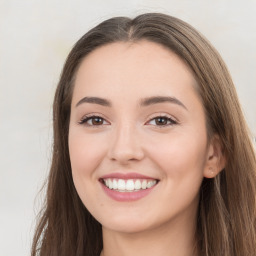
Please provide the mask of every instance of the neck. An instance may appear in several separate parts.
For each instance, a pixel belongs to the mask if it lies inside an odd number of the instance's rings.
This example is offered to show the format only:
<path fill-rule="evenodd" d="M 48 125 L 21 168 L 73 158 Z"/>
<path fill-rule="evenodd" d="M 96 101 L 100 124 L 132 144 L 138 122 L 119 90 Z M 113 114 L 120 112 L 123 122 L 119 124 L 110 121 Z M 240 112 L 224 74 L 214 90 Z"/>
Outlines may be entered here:
<path fill-rule="evenodd" d="M 162 226 L 145 231 L 133 233 L 118 232 L 103 227 L 103 249 L 102 256 L 139 256 L 143 255 L 152 256 L 168 256 L 172 255 L 179 256 L 188 256 L 197 255 L 196 249 L 195 232 L 196 228 L 195 221 L 185 222 L 180 223 L 179 221 L 173 221 L 170 223 L 166 223 Z"/>

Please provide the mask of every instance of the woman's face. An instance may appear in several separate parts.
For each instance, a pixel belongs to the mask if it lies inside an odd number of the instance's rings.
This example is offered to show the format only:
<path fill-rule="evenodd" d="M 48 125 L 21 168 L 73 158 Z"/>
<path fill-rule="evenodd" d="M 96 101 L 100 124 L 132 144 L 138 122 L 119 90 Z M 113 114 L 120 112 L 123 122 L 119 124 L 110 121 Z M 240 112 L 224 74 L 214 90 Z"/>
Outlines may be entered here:
<path fill-rule="evenodd" d="M 198 204 L 199 191 L 202 180 L 208 171 L 208 163 L 211 146 L 207 144 L 206 122 L 203 107 L 195 90 L 196 82 L 189 68 L 171 51 L 158 44 L 144 41 L 133 43 L 120 42 L 107 45 L 95 50 L 84 59 L 79 69 L 76 77 L 72 101 L 69 134 L 69 149 L 74 183 L 81 200 L 94 217 L 102 224 L 103 228 L 121 232 L 137 232 L 174 224 L 189 225 L 195 221 Z"/>

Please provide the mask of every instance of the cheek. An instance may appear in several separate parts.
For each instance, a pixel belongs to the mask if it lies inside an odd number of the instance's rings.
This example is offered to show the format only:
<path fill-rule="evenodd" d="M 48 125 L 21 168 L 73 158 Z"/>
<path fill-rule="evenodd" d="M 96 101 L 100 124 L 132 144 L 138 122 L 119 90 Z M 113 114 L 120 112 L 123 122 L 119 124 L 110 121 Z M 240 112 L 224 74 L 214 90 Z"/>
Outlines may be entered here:
<path fill-rule="evenodd" d="M 153 143 L 154 147 L 151 147 L 150 155 L 154 158 L 154 162 L 157 163 L 160 168 L 163 172 L 163 175 L 175 179 L 185 179 L 189 181 L 189 179 L 202 178 L 206 157 L 206 147 L 207 143 L 206 136 L 202 135 L 195 136 L 194 132 L 191 137 L 189 134 L 176 133 L 166 138 L 159 139 Z"/>
<path fill-rule="evenodd" d="M 71 131 L 69 135 L 69 151 L 72 170 L 73 176 L 92 176 L 94 173 L 94 171 L 101 162 L 102 158 L 105 154 L 106 150 L 104 147 L 104 143 L 102 143 L 100 136 L 92 136 L 94 135 L 87 136 L 77 133 Z"/>
<path fill-rule="evenodd" d="M 95 171 L 101 163 L 105 150 L 102 143 L 94 136 L 86 136 L 82 133 L 77 132 L 71 129 L 69 135 L 69 150 L 71 165 L 73 180 L 76 189 L 78 194 L 82 201 L 89 211 L 94 211 L 95 199 L 100 198 L 99 193 L 97 189 L 99 185 L 98 178 L 96 175 Z M 90 195 L 93 193 L 93 197 Z"/>
<path fill-rule="evenodd" d="M 206 140 L 200 140 L 194 137 L 189 140 L 187 136 L 176 136 L 169 140 L 163 141 L 153 148 L 151 154 L 162 173 L 163 186 L 165 189 L 164 195 L 166 202 L 170 202 L 177 207 L 178 211 L 186 208 L 191 206 L 194 210 L 197 209 L 200 189 L 203 178 L 203 172 L 205 163 L 206 149 Z"/>

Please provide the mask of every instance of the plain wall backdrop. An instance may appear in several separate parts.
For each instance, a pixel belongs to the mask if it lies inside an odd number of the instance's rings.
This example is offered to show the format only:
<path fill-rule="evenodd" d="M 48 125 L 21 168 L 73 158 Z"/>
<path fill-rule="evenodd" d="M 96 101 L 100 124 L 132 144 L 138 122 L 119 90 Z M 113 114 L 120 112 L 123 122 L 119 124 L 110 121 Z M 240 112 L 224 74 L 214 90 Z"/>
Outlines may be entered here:
<path fill-rule="evenodd" d="M 42 200 L 42 195 L 37 196 L 49 169 L 51 156 L 52 128 L 51 108 L 55 89 L 65 59 L 72 46 L 86 31 L 102 21 L 113 16 L 128 16 L 132 17 L 145 12 L 163 12 L 181 18 L 195 27 L 207 37 L 221 54 L 227 65 L 234 80 L 245 115 L 253 135 L 256 136 L 256 43 L 256 0 L 154 0 L 129 1 L 115 0 L 0 0 L 0 154 L 1 158 L 0 165 L 0 256 L 24 256 L 29 254 L 35 223 L 35 216 L 40 208 Z"/>

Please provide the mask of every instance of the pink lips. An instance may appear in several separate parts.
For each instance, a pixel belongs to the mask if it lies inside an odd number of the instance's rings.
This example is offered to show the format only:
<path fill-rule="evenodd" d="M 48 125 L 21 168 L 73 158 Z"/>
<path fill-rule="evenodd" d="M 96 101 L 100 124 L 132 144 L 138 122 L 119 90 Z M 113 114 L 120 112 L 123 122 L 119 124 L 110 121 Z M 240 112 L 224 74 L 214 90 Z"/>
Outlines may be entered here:
<path fill-rule="evenodd" d="M 112 174 L 105 175 L 101 177 L 101 179 L 114 178 L 127 180 L 125 179 L 151 179 L 153 180 L 154 178 L 147 176 L 142 175 L 137 173 L 110 173 Z"/>
<path fill-rule="evenodd" d="M 154 178 L 136 173 L 113 173 L 102 176 L 100 179 L 100 182 L 104 192 L 111 198 L 117 201 L 124 202 L 133 201 L 138 200 L 148 195 L 155 187 L 155 184 L 154 186 L 147 189 L 137 191 L 127 192 L 120 192 L 116 190 L 111 189 L 105 186 L 102 180 L 105 179 L 121 179 L 125 180 L 134 179 L 140 179 L 155 180 L 155 178 Z"/>

